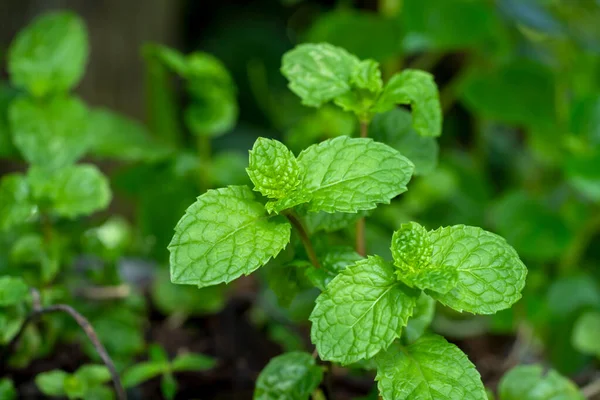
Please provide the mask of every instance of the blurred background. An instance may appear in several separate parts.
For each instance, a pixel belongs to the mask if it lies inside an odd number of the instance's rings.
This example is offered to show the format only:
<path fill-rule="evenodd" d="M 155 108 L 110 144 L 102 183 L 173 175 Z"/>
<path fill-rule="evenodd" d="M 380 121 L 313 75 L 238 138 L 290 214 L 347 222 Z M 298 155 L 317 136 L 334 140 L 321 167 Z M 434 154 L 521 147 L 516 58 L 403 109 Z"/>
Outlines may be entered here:
<path fill-rule="evenodd" d="M 302 106 L 279 71 L 282 55 L 301 42 L 330 42 L 362 58 L 373 58 L 381 64 L 384 80 L 404 68 L 418 68 L 434 73 L 444 112 L 443 134 L 437 141 L 410 145 L 419 171 L 409 185 L 409 191 L 372 214 L 367 225 L 368 253 L 389 257 L 389 236 L 403 222 L 414 219 L 429 228 L 457 224 L 476 225 L 504 236 L 517 250 L 530 271 L 522 300 L 509 310 L 490 316 L 464 315 L 439 307 L 431 327 L 465 349 L 491 389 L 508 368 L 522 362 L 542 362 L 584 385 L 598 377 L 600 331 L 582 327 L 582 321 L 600 318 L 600 0 L 257 0 L 253 1 L 135 0 L 70 1 L 66 0 L 4 0 L 0 5 L 0 59 L 5 66 L 6 52 L 15 35 L 35 17 L 49 10 L 73 10 L 87 25 L 91 52 L 84 77 L 75 91 L 91 108 L 119 114 L 111 129 L 138 139 L 110 141 L 90 152 L 84 160 L 97 164 L 110 178 L 113 199 L 109 209 L 87 218 L 84 225 L 57 221 L 56 229 L 68 237 L 70 253 L 78 255 L 58 263 L 77 270 L 96 284 L 130 288 L 125 298 L 83 306 L 106 344 L 124 366 L 144 356 L 146 343 L 158 343 L 173 354 L 183 347 L 218 358 L 219 367 L 202 375 L 182 374 L 178 398 L 194 398 L 201 389 L 203 399 L 251 399 L 254 380 L 269 358 L 283 351 L 307 348 L 308 317 L 318 291 L 293 284 L 287 293 L 274 293 L 263 283 L 282 278 L 268 269 L 229 286 L 200 290 L 168 283 L 168 245 L 176 223 L 196 197 L 210 187 L 246 183 L 247 151 L 258 136 L 282 139 L 296 154 L 308 145 L 338 135 L 356 135 L 359 127 L 352 116 L 328 105 L 319 110 Z M 218 105 L 214 134 L 199 136 L 198 129 L 183 110 L 199 101 L 183 80 L 156 61 L 157 43 L 187 54 L 198 51 L 215 55 L 232 75 L 235 105 Z M 94 353 L 58 336 L 51 340 L 60 350 L 37 344 L 12 375 L 26 392 L 31 375 L 49 368 L 74 369 Z M 0 174 L 26 170 L 26 163 L 10 143 L 5 110 L 15 92 L 8 88 L 8 71 L 0 70 Z M 372 388 L 372 375 L 341 370 L 334 381 L 340 399 L 366 397 Z M 0 270 L 19 268 L 32 263 L 8 256 L 16 240 L 5 234 L 1 244 Z M 161 383 L 155 378 L 140 389 L 139 398 L 152 399 Z M 97 234 L 104 229 L 124 240 L 112 248 Z M 112 278 L 83 265 L 115 265 Z M 352 237 L 351 229 L 337 233 L 340 240 Z M 98 123 L 96 135 L 108 135 Z"/>

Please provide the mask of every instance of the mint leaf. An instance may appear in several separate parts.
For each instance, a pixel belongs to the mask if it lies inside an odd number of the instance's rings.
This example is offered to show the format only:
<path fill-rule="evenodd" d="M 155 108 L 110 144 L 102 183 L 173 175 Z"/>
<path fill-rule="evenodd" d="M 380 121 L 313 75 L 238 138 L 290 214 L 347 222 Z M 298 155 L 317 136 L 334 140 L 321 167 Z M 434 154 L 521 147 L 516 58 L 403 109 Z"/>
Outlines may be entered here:
<path fill-rule="evenodd" d="M 4 378 L 0 379 L 0 398 L 4 399 L 5 400 L 16 400 L 17 398 L 17 392 L 11 380 L 7 378 Z"/>
<path fill-rule="evenodd" d="M 41 373 L 36 376 L 35 379 L 36 386 L 40 389 L 40 391 L 46 395 L 51 396 L 61 396 L 65 395 L 65 388 L 64 390 L 65 381 L 70 375 L 64 371 L 60 370 L 52 370 L 50 371 Z"/>
<path fill-rule="evenodd" d="M 435 312 L 435 306 L 436 302 L 429 296 L 422 292 L 416 302 L 416 305 L 406 327 L 403 330 L 403 334 L 402 338 L 406 340 L 406 342 L 410 344 L 420 338 L 425 332 L 433 320 Z"/>
<path fill-rule="evenodd" d="M 27 222 L 37 213 L 37 206 L 31 201 L 30 194 L 30 188 L 26 178 L 22 174 L 15 173 L 4 175 L 0 180 L 0 230 L 7 230 L 11 228 Z"/>
<path fill-rule="evenodd" d="M 28 180 L 31 186 L 33 194 L 39 203 L 47 206 L 57 215 L 68 218 L 73 218 L 84 215 L 88 215 L 107 207 L 111 199 L 111 193 L 108 180 L 95 165 L 87 164 L 79 164 L 55 171 L 47 171 L 37 167 L 32 167 L 28 172 Z"/>
<path fill-rule="evenodd" d="M 124 387 L 129 388 L 137 386 L 144 382 L 160 375 L 167 371 L 169 367 L 168 363 L 152 362 L 141 362 L 131 367 L 124 372 L 122 376 L 122 382 Z"/>
<path fill-rule="evenodd" d="M 436 335 L 426 335 L 407 347 L 392 346 L 385 352 L 380 353 L 376 358 L 378 388 L 384 400 L 422 399 L 451 400 L 457 399 L 466 400 L 483 400 L 487 399 L 484 387 L 479 374 L 473 365 L 462 351 L 453 344 L 448 343 L 443 337 Z"/>
<path fill-rule="evenodd" d="M 354 68 L 350 80 L 352 85 L 357 88 L 366 90 L 373 93 L 380 93 L 383 88 L 383 83 L 379 67 L 379 63 L 373 60 L 362 60 Z"/>
<path fill-rule="evenodd" d="M 543 367 L 538 365 L 523 365 L 514 368 L 504 375 L 499 384 L 498 392 L 501 400 L 544 400 L 548 399 L 557 400 L 584 400 L 584 396 L 580 392 L 575 384 L 552 369 L 545 373 Z"/>
<path fill-rule="evenodd" d="M 289 88 L 302 99 L 304 105 L 316 107 L 332 100 L 338 96 L 350 91 L 350 79 L 359 60 L 345 50 L 325 43 L 320 44 L 302 44 L 283 55 L 281 72 L 289 81 Z"/>
<path fill-rule="evenodd" d="M 74 374 L 75 377 L 89 387 L 97 386 L 105 383 L 111 380 L 111 376 L 109 371 L 107 367 L 103 365 L 91 365 L 84 365 L 77 369 L 77 370 Z"/>
<path fill-rule="evenodd" d="M 415 164 L 415 175 L 426 175 L 432 172 L 436 168 L 438 161 L 439 146 L 435 138 L 422 136 L 417 133 L 412 126 L 412 115 L 407 111 L 400 108 L 395 108 L 387 112 L 375 116 L 369 128 L 369 136 L 375 140 L 385 143 L 397 150 Z"/>
<path fill-rule="evenodd" d="M 340 213 L 342 212 L 330 213 L 321 211 L 319 212 L 306 212 L 303 216 L 304 221 L 308 230 L 312 233 L 322 232 L 334 232 L 348 227 L 353 225 L 360 219 L 368 215 L 368 213 L 364 211 L 360 211 L 355 213 Z"/>
<path fill-rule="evenodd" d="M 74 12 L 56 12 L 46 14 L 39 17 L 17 34 L 8 51 L 8 69 L 12 84 L 17 87 L 26 89 L 35 96 L 40 97 L 50 93 L 65 92 L 73 88 L 79 81 L 83 75 L 89 52 L 87 32 L 84 23 Z"/>
<path fill-rule="evenodd" d="M 224 89 L 215 85 L 196 82 L 191 82 L 188 86 L 188 90 L 192 98 L 192 102 L 186 109 L 184 113 L 185 122 L 192 133 L 199 136 L 207 136 L 214 137 L 223 135 L 234 128 L 238 115 L 238 107 L 233 89 Z"/>
<path fill-rule="evenodd" d="M 291 225 L 281 216 L 269 217 L 265 212 L 263 205 L 255 201 L 254 195 L 247 186 L 231 186 L 226 188 L 211 190 L 199 197 L 195 203 L 190 206 L 175 228 L 175 234 L 169 246 L 172 283 L 181 284 L 193 284 L 201 287 L 234 280 L 242 275 L 247 275 L 266 263 L 270 258 L 275 257 L 290 241 Z"/>
<path fill-rule="evenodd" d="M 56 96 L 43 101 L 25 97 L 18 98 L 11 103 L 9 110 L 9 121 L 14 143 L 28 163 L 49 168 L 59 168 L 73 163 L 83 156 L 90 144 L 90 139 L 88 133 L 88 110 L 78 98 L 66 96 Z"/>
<path fill-rule="evenodd" d="M 315 361 L 310 354 L 301 352 L 291 352 L 273 358 L 261 372 L 257 380 L 253 400 L 306 400 L 319 385 L 323 377 L 323 372 L 321 368 L 316 365 Z"/>
<path fill-rule="evenodd" d="M 375 256 L 357 262 L 346 268 L 331 281 L 324 292 L 317 298 L 315 307 L 310 317 L 312 323 L 311 338 L 322 359 L 348 364 L 371 357 L 389 346 L 400 334 L 401 327 L 406 325 L 408 318 L 412 313 L 418 294 L 397 282 L 393 267 L 379 257 Z"/>
<path fill-rule="evenodd" d="M 173 360 L 171 364 L 171 368 L 173 372 L 198 371 L 202 371 L 207 370 L 212 368 L 216 365 L 216 361 L 214 358 L 201 354 L 186 353 L 179 355 Z"/>
<path fill-rule="evenodd" d="M 276 140 L 262 138 L 258 138 L 250 152 L 249 162 L 249 166 L 246 171 L 255 186 L 254 190 L 258 191 L 266 197 L 274 199 L 281 199 L 285 197 L 296 189 L 300 183 L 299 177 L 300 173 L 300 168 L 294 154 L 283 144 Z"/>
<path fill-rule="evenodd" d="M 572 343 L 574 348 L 583 353 L 593 355 L 600 358 L 600 343 L 597 336 L 600 331 L 600 312 L 594 311 L 588 311 L 580 316 L 575 323 L 572 334 Z"/>
<path fill-rule="evenodd" d="M 406 104 L 411 106 L 413 119 L 413 127 L 421 136 L 432 137 L 437 137 L 441 135 L 442 125 L 442 114 L 437 87 L 432 74 L 423 71 L 407 69 L 393 76 L 386 85 L 374 108 L 375 111 L 380 113 L 388 111 L 392 109 L 398 104 Z"/>
<path fill-rule="evenodd" d="M 527 270 L 514 249 L 506 243 L 504 239 L 499 236 L 476 227 L 459 225 L 450 227 L 444 227 L 430 232 L 430 239 L 433 244 L 432 264 L 455 269 L 458 274 L 458 281 L 456 287 L 445 294 L 433 292 L 429 293 L 433 298 L 458 311 L 466 311 L 479 314 L 492 314 L 498 311 L 509 307 L 521 298 L 521 292 L 524 286 Z"/>
<path fill-rule="evenodd" d="M 395 150 L 384 144 L 375 142 L 370 139 L 340 136 L 309 147 L 299 155 L 298 162 L 303 171 L 301 178 L 301 190 L 311 195 L 308 211 L 344 212 L 351 213 L 375 208 L 378 203 L 389 203 L 392 198 L 406 191 L 406 185 L 410 179 L 414 168 L 412 163 Z"/>
<path fill-rule="evenodd" d="M 323 291 L 332 279 L 348 266 L 353 264 L 358 261 L 363 259 L 362 256 L 355 252 L 353 248 L 346 246 L 337 246 L 327 250 L 325 253 L 319 255 L 319 259 L 321 260 L 321 268 L 317 269 L 318 268 L 311 267 L 305 271 L 306 275 L 316 287 Z"/>
<path fill-rule="evenodd" d="M 394 259 L 394 263 L 397 268 L 396 273 L 399 279 L 411 287 L 415 287 L 424 290 L 428 289 L 443 293 L 447 293 L 456 285 L 458 277 L 455 269 L 445 267 L 445 266 L 432 264 L 433 245 L 426 229 L 415 222 L 409 222 L 401 225 L 400 229 L 394 232 L 392 239 L 391 251 Z"/>
<path fill-rule="evenodd" d="M 23 301 L 27 298 L 28 292 L 28 287 L 22 278 L 9 276 L 0 276 L 0 307 L 5 307 L 17 304 Z"/>

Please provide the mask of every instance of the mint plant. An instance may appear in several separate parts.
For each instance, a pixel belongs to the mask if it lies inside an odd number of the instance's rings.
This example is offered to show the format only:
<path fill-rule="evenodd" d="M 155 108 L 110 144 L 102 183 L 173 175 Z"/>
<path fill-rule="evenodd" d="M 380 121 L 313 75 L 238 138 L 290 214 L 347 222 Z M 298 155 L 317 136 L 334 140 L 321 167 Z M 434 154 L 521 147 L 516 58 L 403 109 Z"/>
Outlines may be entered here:
<path fill-rule="evenodd" d="M 464 354 L 440 336 L 423 333 L 429 308 L 421 299 L 433 299 L 460 312 L 490 314 L 508 308 L 520 298 L 527 270 L 515 251 L 504 239 L 480 228 L 460 225 L 428 230 L 416 222 L 401 224 L 391 239 L 392 263 L 377 255 L 349 261 L 336 270 L 330 269 L 320 260 L 304 220 L 318 212 L 334 216 L 371 210 L 405 192 L 415 165 L 396 149 L 371 139 L 341 136 L 307 147 L 297 157 L 280 141 L 259 138 L 250 152 L 247 172 L 262 200 L 258 199 L 247 186 L 231 186 L 206 192 L 191 205 L 175 228 L 175 234 L 169 246 L 172 282 L 203 287 L 233 280 L 253 272 L 279 255 L 292 239 L 291 232 L 296 232 L 311 265 L 300 267 L 316 286 L 322 289 L 311 315 L 311 339 L 321 360 L 347 365 L 371 359 L 375 362 L 380 395 L 385 399 L 411 399 L 438 393 L 444 398 L 486 399 L 486 394 L 478 373 Z M 307 105 L 316 106 L 331 101 L 356 114 L 363 126 L 361 137 L 366 135 L 366 127 L 376 113 L 390 110 L 397 104 L 412 104 L 414 129 L 426 136 L 438 136 L 441 124 L 440 109 L 432 76 L 416 71 L 406 71 L 392 78 L 384 88 L 375 61 L 361 61 L 343 50 L 326 44 L 299 46 L 284 56 L 282 71 L 290 80 L 290 87 Z M 316 387 L 320 376 L 309 355 L 300 353 L 281 356 L 268 365 L 257 383 L 255 398 L 271 398 L 271 393 L 305 399 Z M 398 342 L 413 313 L 417 320 L 413 327 L 410 341 Z"/>
<path fill-rule="evenodd" d="M 37 375 L 35 380 L 36 384 L 43 394 L 50 397 L 66 397 L 70 399 L 94 399 L 101 400 L 114 398 L 112 390 L 102 385 L 111 380 L 109 371 L 105 366 L 93 365 L 84 365 L 72 374 L 66 372 L 61 370 L 54 370 L 42 373 Z"/>

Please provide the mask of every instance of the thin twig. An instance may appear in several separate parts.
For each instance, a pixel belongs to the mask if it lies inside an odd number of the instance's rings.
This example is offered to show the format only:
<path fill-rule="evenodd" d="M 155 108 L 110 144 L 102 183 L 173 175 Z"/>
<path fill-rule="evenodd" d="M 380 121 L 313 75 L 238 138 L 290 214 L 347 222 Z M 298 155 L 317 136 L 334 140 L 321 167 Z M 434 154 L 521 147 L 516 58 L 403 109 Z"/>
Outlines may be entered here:
<path fill-rule="evenodd" d="M 68 314 L 73 318 L 86 334 L 98 354 L 110 372 L 114 387 L 119 400 L 126 400 L 126 394 L 119 377 L 113 362 L 102 344 L 93 328 L 87 319 L 70 306 L 65 304 L 60 304 L 43 307 L 39 307 L 39 293 L 33 289 L 32 291 L 34 302 L 34 309 L 25 320 L 18 332 L 0 354 L 0 363 L 5 363 L 8 359 L 8 355 L 15 350 L 21 338 L 29 324 L 37 320 L 44 314 L 63 312 Z"/>
<path fill-rule="evenodd" d="M 600 378 L 593 381 L 581 389 L 582 394 L 584 395 L 586 399 L 594 399 L 599 393 L 600 395 Z"/>
<path fill-rule="evenodd" d="M 316 253 L 305 228 L 304 227 L 300 219 L 292 212 L 285 212 L 284 214 L 296 230 L 298 233 L 306 251 L 309 259 L 312 264 L 317 268 L 321 268 L 321 266 L 316 255 Z"/>
<path fill-rule="evenodd" d="M 108 300 L 123 299 L 128 297 L 131 293 L 131 287 L 127 284 L 122 284 L 114 286 L 91 286 L 83 288 L 75 295 L 91 300 Z"/>

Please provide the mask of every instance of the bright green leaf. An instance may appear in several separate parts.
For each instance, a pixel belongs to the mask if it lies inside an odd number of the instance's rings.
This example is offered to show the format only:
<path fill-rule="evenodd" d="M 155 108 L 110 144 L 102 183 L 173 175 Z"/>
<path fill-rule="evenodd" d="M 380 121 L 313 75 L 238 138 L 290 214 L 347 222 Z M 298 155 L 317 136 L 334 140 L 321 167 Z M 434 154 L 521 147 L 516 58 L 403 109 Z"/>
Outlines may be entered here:
<path fill-rule="evenodd" d="M 350 138 L 341 136 L 309 147 L 299 155 L 298 162 L 303 170 L 301 188 L 303 192 L 310 194 L 309 211 L 344 212 L 351 213 L 375 208 L 378 203 L 389 203 L 392 198 L 406 191 L 406 185 L 410 179 L 414 168 L 412 163 L 395 150 L 384 144 L 363 138 Z"/>
<path fill-rule="evenodd" d="M 9 306 L 20 303 L 26 299 L 28 295 L 28 287 L 21 277 L 4 276 L 0 276 L 0 307 L 4 307 Z"/>
<path fill-rule="evenodd" d="M 59 168 L 73 163 L 83 156 L 91 143 L 88 121 L 88 110 L 80 100 L 74 97 L 59 95 L 45 100 L 37 100 L 26 97 L 20 97 L 13 101 L 9 110 L 9 121 L 14 143 L 28 163 L 48 168 Z"/>
<path fill-rule="evenodd" d="M 178 388 L 177 382 L 174 377 L 171 373 L 167 373 L 162 376 L 161 383 L 161 392 L 165 398 L 165 399 L 170 400 L 174 399 L 177 392 L 177 386 Z"/>
<path fill-rule="evenodd" d="M 364 60 L 355 66 L 350 79 L 352 85 L 357 88 L 367 90 L 373 93 L 380 93 L 383 88 L 383 83 L 379 67 L 379 63 L 373 60 Z"/>
<path fill-rule="evenodd" d="M 580 316 L 577 320 L 574 326 L 572 336 L 572 343 L 574 348 L 583 353 L 595 355 L 596 357 L 600 358 L 600 342 L 598 339 L 598 335 L 600 332 L 600 312 L 594 311 L 589 311 Z"/>
<path fill-rule="evenodd" d="M 422 293 L 417 300 L 416 305 L 406 327 L 403 330 L 403 339 L 405 339 L 408 344 L 412 343 L 422 336 L 433 320 L 435 312 L 435 300 L 434 300 L 423 292 Z"/>
<path fill-rule="evenodd" d="M 216 360 L 213 358 L 202 354 L 186 353 L 177 356 L 172 362 L 171 367 L 173 372 L 196 371 L 202 371 L 214 368 L 216 364 Z"/>
<path fill-rule="evenodd" d="M 430 232 L 430 238 L 433 244 L 433 252 L 432 263 L 447 268 L 455 268 L 458 274 L 458 282 L 455 288 L 445 294 L 433 292 L 429 293 L 433 298 L 458 311 L 465 311 L 478 314 L 492 314 L 498 311 L 509 307 L 521 298 L 521 292 L 525 284 L 527 270 L 516 252 L 503 238 L 480 228 L 461 225 L 449 227 L 444 227 Z"/>
<path fill-rule="evenodd" d="M 110 373 L 107 367 L 103 365 L 82 365 L 74 374 L 74 376 L 81 381 L 86 383 L 87 386 L 91 387 L 100 385 L 110 381 L 111 377 Z"/>
<path fill-rule="evenodd" d="M 458 347 L 446 341 L 443 337 L 436 335 L 426 335 L 407 347 L 392 346 L 385 352 L 380 353 L 376 358 L 378 388 L 384 400 L 422 399 L 443 400 L 486 400 L 487 398 L 481 378 L 475 367 Z"/>
<path fill-rule="evenodd" d="M 421 136 L 430 137 L 437 137 L 441 135 L 442 131 L 442 113 L 437 86 L 432 75 L 424 71 L 407 69 L 393 76 L 387 83 L 375 107 L 375 111 L 381 113 L 389 111 L 399 104 L 406 104 L 411 106 L 413 121 L 413 127 Z"/>
<path fill-rule="evenodd" d="M 4 379 L 0 379 L 0 398 L 6 400 L 16 400 L 17 398 L 17 392 L 11 380 L 7 378 L 2 378 Z"/>
<path fill-rule="evenodd" d="M 262 138 L 258 138 L 250 152 L 249 161 L 249 166 L 246 171 L 255 186 L 254 190 L 258 191 L 266 197 L 274 199 L 281 199 L 285 197 L 296 189 L 300 183 L 299 175 L 301 171 L 295 156 L 285 145 L 276 140 Z"/>
<path fill-rule="evenodd" d="M 63 396 L 65 393 L 64 387 L 65 379 L 70 375 L 65 372 L 61 370 L 51 370 L 53 371 L 44 372 L 39 374 L 35 377 L 35 381 L 36 385 L 40 390 L 43 394 L 50 396 Z"/>
<path fill-rule="evenodd" d="M 107 207 L 111 199 L 111 193 L 108 180 L 95 165 L 88 164 L 79 164 L 51 172 L 33 166 L 28 173 L 28 180 L 32 188 L 33 194 L 41 204 L 46 204 L 58 215 L 69 218 L 73 218 L 84 215 L 88 215 Z"/>
<path fill-rule="evenodd" d="M 190 206 L 175 228 L 175 234 L 169 246 L 172 282 L 179 284 L 193 284 L 201 287 L 234 280 L 242 275 L 247 275 L 266 263 L 270 258 L 275 257 L 290 241 L 291 225 L 281 216 L 269 217 L 261 204 L 255 201 L 254 196 L 247 186 L 231 186 L 215 190 L 211 190 L 200 196 L 196 202 Z"/>
<path fill-rule="evenodd" d="M 410 289 L 397 282 L 393 267 L 379 257 L 370 257 L 346 268 L 331 281 L 324 292 L 317 298 L 316 305 L 310 317 L 312 324 L 311 337 L 322 359 L 348 364 L 364 359 L 368 359 L 389 346 L 400 334 L 401 327 L 405 326 L 412 313 L 418 294 Z"/>
<path fill-rule="evenodd" d="M 350 91 L 350 79 L 356 66 L 360 62 L 357 58 L 341 48 L 324 43 L 319 44 L 302 44 L 283 55 L 281 72 L 289 81 L 289 88 L 302 99 L 304 105 L 316 107 L 332 100 L 338 96 Z"/>
<path fill-rule="evenodd" d="M 499 396 L 501 400 L 545 400 L 549 399 L 556 400 L 584 400 L 584 396 L 579 391 L 576 385 L 552 369 L 545 373 L 543 366 L 533 365 L 522 365 L 514 368 L 504 375 L 499 384 Z"/>
<path fill-rule="evenodd" d="M 142 362 L 133 366 L 125 371 L 122 376 L 122 382 L 124 387 L 129 388 L 137 386 L 144 382 L 162 374 L 170 368 L 167 363 L 147 362 Z"/>
<path fill-rule="evenodd" d="M 30 188 L 26 178 L 22 174 L 14 173 L 5 175 L 0 180 L 0 230 L 7 230 L 15 226 L 21 225 L 30 221 L 37 211 L 37 207 L 31 200 Z"/>
<path fill-rule="evenodd" d="M 35 96 L 41 97 L 50 93 L 65 92 L 73 88 L 79 81 L 83 75 L 89 52 L 87 32 L 83 21 L 75 13 L 63 11 L 45 14 L 36 19 L 24 29 L 19 32 L 9 48 L 8 61 L 8 69 L 13 85 L 26 89 Z"/>
<path fill-rule="evenodd" d="M 321 268 L 319 269 L 312 267 L 306 270 L 306 275 L 316 287 L 323 291 L 332 279 L 348 266 L 364 258 L 357 253 L 356 253 L 353 248 L 346 246 L 337 246 L 330 248 L 328 248 L 326 252 L 318 255 L 321 262 Z"/>
<path fill-rule="evenodd" d="M 306 400 L 319 385 L 323 377 L 323 371 L 316 363 L 310 354 L 301 352 L 290 352 L 273 358 L 261 372 L 257 380 L 253 400 Z"/>
<path fill-rule="evenodd" d="M 407 111 L 400 108 L 395 108 L 385 113 L 376 115 L 369 127 L 369 136 L 376 140 L 387 144 L 397 150 L 415 164 L 415 175 L 427 175 L 436 168 L 438 161 L 439 146 L 435 138 L 422 136 L 417 133 L 412 126 L 412 115 Z"/>

